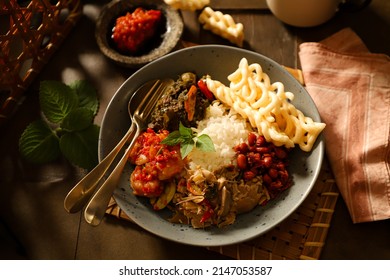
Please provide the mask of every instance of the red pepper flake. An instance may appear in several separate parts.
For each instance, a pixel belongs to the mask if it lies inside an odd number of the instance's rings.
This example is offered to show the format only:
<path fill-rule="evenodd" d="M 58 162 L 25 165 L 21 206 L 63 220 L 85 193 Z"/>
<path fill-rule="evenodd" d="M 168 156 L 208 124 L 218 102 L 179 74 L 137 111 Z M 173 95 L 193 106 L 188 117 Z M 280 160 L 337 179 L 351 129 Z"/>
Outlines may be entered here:
<path fill-rule="evenodd" d="M 125 53 L 129 53 L 133 54 L 140 50 L 145 44 L 147 42 L 155 35 L 158 25 L 162 18 L 162 14 L 160 10 L 146 10 L 140 7 L 131 12 L 129 12 L 124 16 L 117 18 L 115 26 L 113 29 L 112 38 L 118 50 Z"/>
<path fill-rule="evenodd" d="M 213 93 L 209 90 L 205 81 L 201 79 L 200 79 L 197 84 L 200 90 L 205 96 L 209 101 L 213 101 L 215 99 Z"/>
<path fill-rule="evenodd" d="M 206 208 L 204 213 L 200 220 L 200 223 L 205 223 L 207 220 L 211 219 L 214 213 L 214 211 L 210 203 L 207 199 L 204 199 L 202 202 L 202 203 Z"/>

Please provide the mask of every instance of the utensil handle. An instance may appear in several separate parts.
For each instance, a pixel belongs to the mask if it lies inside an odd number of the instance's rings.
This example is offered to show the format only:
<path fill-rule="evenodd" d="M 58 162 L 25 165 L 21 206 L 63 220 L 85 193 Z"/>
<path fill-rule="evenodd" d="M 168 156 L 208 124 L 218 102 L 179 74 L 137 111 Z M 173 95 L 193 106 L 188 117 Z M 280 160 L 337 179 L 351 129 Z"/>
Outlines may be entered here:
<path fill-rule="evenodd" d="M 92 170 L 72 188 L 64 200 L 64 206 L 65 210 L 69 213 L 75 213 L 81 210 L 88 201 L 94 192 L 99 182 L 107 171 L 118 154 L 122 148 L 128 140 L 132 135 L 134 131 L 135 126 L 133 121 L 129 129 L 120 141 L 110 153 Z"/>
<path fill-rule="evenodd" d="M 96 192 L 91 199 L 86 207 L 84 213 L 84 217 L 87 223 L 91 225 L 95 226 L 99 225 L 104 216 L 105 213 L 112 195 L 120 180 L 125 164 L 127 163 L 129 151 L 130 151 L 135 143 L 135 141 L 141 130 L 137 124 L 137 128 L 136 132 L 124 154 L 110 175 L 102 185 Z"/>

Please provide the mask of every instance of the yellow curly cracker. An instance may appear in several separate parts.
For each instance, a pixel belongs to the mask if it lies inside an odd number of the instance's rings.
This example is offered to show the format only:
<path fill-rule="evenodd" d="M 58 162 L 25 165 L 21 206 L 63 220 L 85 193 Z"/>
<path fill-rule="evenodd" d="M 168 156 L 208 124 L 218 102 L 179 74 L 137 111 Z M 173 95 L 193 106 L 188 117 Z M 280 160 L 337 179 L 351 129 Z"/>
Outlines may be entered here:
<path fill-rule="evenodd" d="M 214 33 L 228 40 L 232 43 L 237 45 L 242 48 L 244 39 L 244 29 L 243 24 L 239 23 L 235 23 L 234 19 L 228 14 L 223 14 L 222 12 L 213 10 L 209 7 L 205 7 L 199 16 L 198 20 L 202 24 L 204 29 L 209 30 Z"/>
<path fill-rule="evenodd" d="M 169 5 L 175 9 L 185 10 L 196 11 L 194 10 L 199 10 L 203 8 L 210 3 L 210 0 L 164 0 L 164 2 L 168 5 Z"/>
<path fill-rule="evenodd" d="M 325 123 L 314 122 L 311 118 L 306 116 L 291 103 L 294 97 L 293 93 L 285 91 L 284 86 L 281 82 L 271 83 L 267 74 L 263 72 L 259 64 L 253 64 L 249 65 L 247 60 L 244 57 L 240 62 L 237 70 L 228 76 L 230 83 L 229 87 L 224 85 L 220 82 L 207 77 L 206 81 L 209 89 L 219 101 L 227 105 L 249 121 L 252 127 L 257 129 L 259 134 L 263 135 L 267 141 L 272 142 L 278 146 L 284 145 L 289 148 L 294 147 L 297 143 L 303 151 L 310 151 L 320 133 L 325 127 Z"/>

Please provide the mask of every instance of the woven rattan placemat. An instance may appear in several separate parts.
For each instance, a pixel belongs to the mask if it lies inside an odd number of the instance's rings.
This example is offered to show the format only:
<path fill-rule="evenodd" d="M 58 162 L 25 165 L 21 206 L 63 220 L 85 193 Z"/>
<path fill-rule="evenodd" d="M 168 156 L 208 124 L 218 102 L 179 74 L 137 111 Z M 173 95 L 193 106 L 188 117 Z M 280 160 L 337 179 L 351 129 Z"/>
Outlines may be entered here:
<path fill-rule="evenodd" d="M 327 160 L 325 158 L 318 179 L 311 192 L 302 204 L 296 211 L 280 224 L 270 231 L 260 236 L 249 241 L 234 245 L 214 247 L 208 247 L 209 250 L 216 251 L 224 255 L 237 259 L 290 259 L 294 260 L 299 259 L 319 259 L 323 247 L 325 243 L 339 193 Z M 131 221 L 127 215 L 120 209 L 112 198 L 106 213 L 114 216 L 120 219 Z"/>

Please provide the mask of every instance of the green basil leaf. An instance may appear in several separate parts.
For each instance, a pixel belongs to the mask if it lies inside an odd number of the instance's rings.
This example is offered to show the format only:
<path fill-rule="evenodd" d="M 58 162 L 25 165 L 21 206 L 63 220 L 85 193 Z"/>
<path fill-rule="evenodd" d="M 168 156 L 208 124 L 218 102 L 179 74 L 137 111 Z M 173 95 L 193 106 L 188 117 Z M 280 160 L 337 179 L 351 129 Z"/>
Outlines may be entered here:
<path fill-rule="evenodd" d="M 201 150 L 206 152 L 211 151 L 209 152 L 215 151 L 215 148 L 211 138 L 206 134 L 202 134 L 196 138 L 196 148 L 200 149 Z"/>
<path fill-rule="evenodd" d="M 182 159 L 183 159 L 191 152 L 194 147 L 194 141 L 190 142 L 184 142 L 180 144 L 180 151 Z"/>
<path fill-rule="evenodd" d="M 191 138 L 192 140 L 193 136 L 193 132 L 191 128 L 189 128 L 185 127 L 180 121 L 179 128 L 179 130 L 181 137 L 186 138 Z"/>
<path fill-rule="evenodd" d="M 78 106 L 78 98 L 76 93 L 68 86 L 61 82 L 57 81 L 42 81 L 40 84 L 40 93 L 39 95 L 41 108 L 44 114 L 49 121 L 55 123 L 60 123 L 67 115 L 70 111 Z"/>
<path fill-rule="evenodd" d="M 191 128 L 186 128 L 181 122 L 178 131 L 175 131 L 170 134 L 160 143 L 173 146 L 174 145 L 180 144 L 180 152 L 183 159 L 191 152 L 194 147 L 204 151 L 215 151 L 215 148 L 211 138 L 208 135 L 204 134 L 197 137 L 194 134 Z"/>
<path fill-rule="evenodd" d="M 69 85 L 71 89 L 73 89 L 76 93 L 79 99 L 79 107 L 87 108 L 93 111 L 93 115 L 96 115 L 99 107 L 99 101 L 97 95 L 97 93 L 95 89 L 91 84 L 84 80 L 80 80 L 74 82 Z"/>
<path fill-rule="evenodd" d="M 182 139 L 180 134 L 179 131 L 173 131 L 173 132 L 169 134 L 166 138 L 161 141 L 161 143 L 166 145 L 173 146 L 181 143 L 182 141 L 183 143 L 183 139 Z"/>
<path fill-rule="evenodd" d="M 98 161 L 98 143 L 99 127 L 95 125 L 91 125 L 91 126 L 84 130 L 75 132 L 70 132 L 63 135 L 60 139 L 60 147 L 61 151 L 66 158 L 73 164 L 86 169 L 90 170 L 97 165 Z"/>
<path fill-rule="evenodd" d="M 61 124 L 61 128 L 62 128 L 67 131 L 80 131 L 84 129 L 85 129 L 92 124 L 94 117 L 94 112 L 91 110 L 87 108 L 75 108 L 74 110 L 70 111 L 68 115 L 64 118 Z"/>
<path fill-rule="evenodd" d="M 21 136 L 19 140 L 19 150 L 22 156 L 29 161 L 35 163 L 46 163 L 56 159 L 59 157 L 60 153 L 58 138 L 54 133 L 47 125 L 46 123 L 41 120 L 39 120 L 30 124 L 24 131 Z"/>

